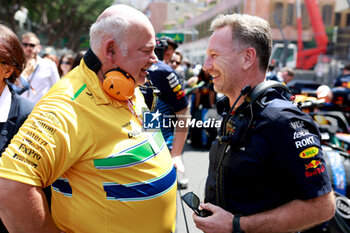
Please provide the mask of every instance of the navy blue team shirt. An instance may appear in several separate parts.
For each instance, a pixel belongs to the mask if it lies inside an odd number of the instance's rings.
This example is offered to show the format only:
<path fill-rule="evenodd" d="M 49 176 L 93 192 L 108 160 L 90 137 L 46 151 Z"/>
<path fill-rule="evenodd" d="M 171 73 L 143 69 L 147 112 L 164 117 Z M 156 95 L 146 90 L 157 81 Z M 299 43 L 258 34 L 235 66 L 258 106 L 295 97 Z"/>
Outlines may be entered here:
<path fill-rule="evenodd" d="M 171 118 L 172 120 L 176 120 L 175 113 L 183 109 L 188 106 L 188 100 L 181 82 L 178 76 L 174 70 L 168 65 L 161 61 L 154 64 L 148 69 L 149 75 L 151 81 L 156 88 L 160 90 L 160 97 L 156 109 L 163 115 L 159 116 L 162 123 L 165 117 L 167 121 Z M 169 125 L 168 123 L 166 128 L 161 123 L 161 128 L 166 144 L 171 151 L 172 147 L 174 129 L 173 125 L 169 124 L 173 127 L 168 127 Z M 153 95 L 151 89 L 144 89 L 140 89 L 143 94 L 145 98 L 146 103 L 149 107 L 152 106 Z"/>
<path fill-rule="evenodd" d="M 228 121 L 227 129 L 232 147 L 225 156 L 223 162 L 225 174 L 221 180 L 223 188 L 219 196 L 224 200 L 222 206 L 227 210 L 235 214 L 249 215 L 275 208 L 296 199 L 304 200 L 324 195 L 333 189 L 327 172 L 322 150 L 319 131 L 311 118 L 291 102 L 283 97 L 271 88 L 266 96 L 261 98 L 254 108 L 254 120 L 246 141 L 238 145 L 238 141 L 242 134 L 237 136 L 235 132 L 245 131 L 234 127 L 232 118 Z M 217 204 L 215 178 L 219 159 L 219 155 L 211 151 L 209 171 L 206 187 L 205 201 Z M 244 114 L 249 119 L 249 109 L 245 108 L 243 103 L 233 115 Z"/>

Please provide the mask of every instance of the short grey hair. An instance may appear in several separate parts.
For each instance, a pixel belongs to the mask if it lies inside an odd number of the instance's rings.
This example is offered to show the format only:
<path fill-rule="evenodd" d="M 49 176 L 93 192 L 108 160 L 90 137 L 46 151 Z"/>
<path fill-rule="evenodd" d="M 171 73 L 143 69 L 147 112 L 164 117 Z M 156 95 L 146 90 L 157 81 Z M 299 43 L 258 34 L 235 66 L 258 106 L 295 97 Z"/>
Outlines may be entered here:
<path fill-rule="evenodd" d="M 210 29 L 214 31 L 223 27 L 228 26 L 231 28 L 232 32 L 233 45 L 234 45 L 246 48 L 247 47 L 252 47 L 256 50 L 257 56 L 260 60 L 260 69 L 266 71 L 268 66 L 272 48 L 272 38 L 269 23 L 265 20 L 261 18 L 256 16 L 252 16 L 245 14 L 232 14 L 228 15 L 219 15 L 212 21 Z"/>
<path fill-rule="evenodd" d="M 127 43 L 125 42 L 124 37 L 127 33 L 130 22 L 124 18 L 120 17 L 116 15 L 110 15 L 100 19 L 95 22 L 90 28 L 90 34 L 89 32 L 90 40 L 90 46 L 92 50 L 96 52 L 100 50 L 102 41 L 112 37 L 122 52 L 123 56 L 126 56 L 128 51 Z"/>

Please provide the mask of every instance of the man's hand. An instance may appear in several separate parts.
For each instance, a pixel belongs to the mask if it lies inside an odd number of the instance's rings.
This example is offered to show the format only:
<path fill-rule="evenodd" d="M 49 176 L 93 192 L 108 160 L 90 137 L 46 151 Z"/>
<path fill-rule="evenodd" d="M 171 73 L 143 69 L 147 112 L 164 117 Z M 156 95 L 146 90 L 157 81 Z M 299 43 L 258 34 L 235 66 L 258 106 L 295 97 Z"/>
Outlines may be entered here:
<path fill-rule="evenodd" d="M 178 171 L 182 173 L 186 172 L 185 171 L 185 168 L 181 158 L 181 155 L 176 156 L 172 157 L 172 160 L 174 165 L 177 170 Z"/>
<path fill-rule="evenodd" d="M 206 204 L 203 203 L 199 206 L 202 208 L 212 212 L 214 214 L 213 215 L 206 217 L 201 217 L 197 216 L 194 212 L 193 217 L 193 219 L 196 225 L 196 227 L 206 233 L 232 233 L 232 223 L 234 215 L 231 213 L 221 208 L 210 203 L 206 203 Z"/>

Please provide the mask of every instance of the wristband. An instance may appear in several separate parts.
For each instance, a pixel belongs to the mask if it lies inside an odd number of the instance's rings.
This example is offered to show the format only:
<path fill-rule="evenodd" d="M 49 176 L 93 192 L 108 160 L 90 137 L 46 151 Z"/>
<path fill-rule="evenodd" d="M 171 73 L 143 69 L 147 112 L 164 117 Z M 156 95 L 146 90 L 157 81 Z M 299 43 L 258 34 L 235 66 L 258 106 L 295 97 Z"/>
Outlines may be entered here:
<path fill-rule="evenodd" d="M 233 219 L 233 233 L 243 233 L 240 228 L 240 217 L 239 215 L 235 215 Z"/>

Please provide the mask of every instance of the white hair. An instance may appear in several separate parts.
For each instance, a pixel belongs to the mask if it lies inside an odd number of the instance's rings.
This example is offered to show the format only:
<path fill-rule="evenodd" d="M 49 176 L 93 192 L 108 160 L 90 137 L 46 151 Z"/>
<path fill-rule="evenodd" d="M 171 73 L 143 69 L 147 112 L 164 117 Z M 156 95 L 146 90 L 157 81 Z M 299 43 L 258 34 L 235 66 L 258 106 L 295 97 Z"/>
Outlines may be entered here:
<path fill-rule="evenodd" d="M 101 47 L 103 40 L 111 38 L 115 41 L 124 56 L 126 56 L 128 51 L 127 43 L 124 41 L 124 37 L 127 33 L 127 28 L 128 30 L 129 23 L 126 19 L 116 15 L 109 15 L 109 16 L 102 18 L 98 20 L 91 26 L 89 35 L 90 37 L 90 46 L 93 51 L 99 51 Z"/>

